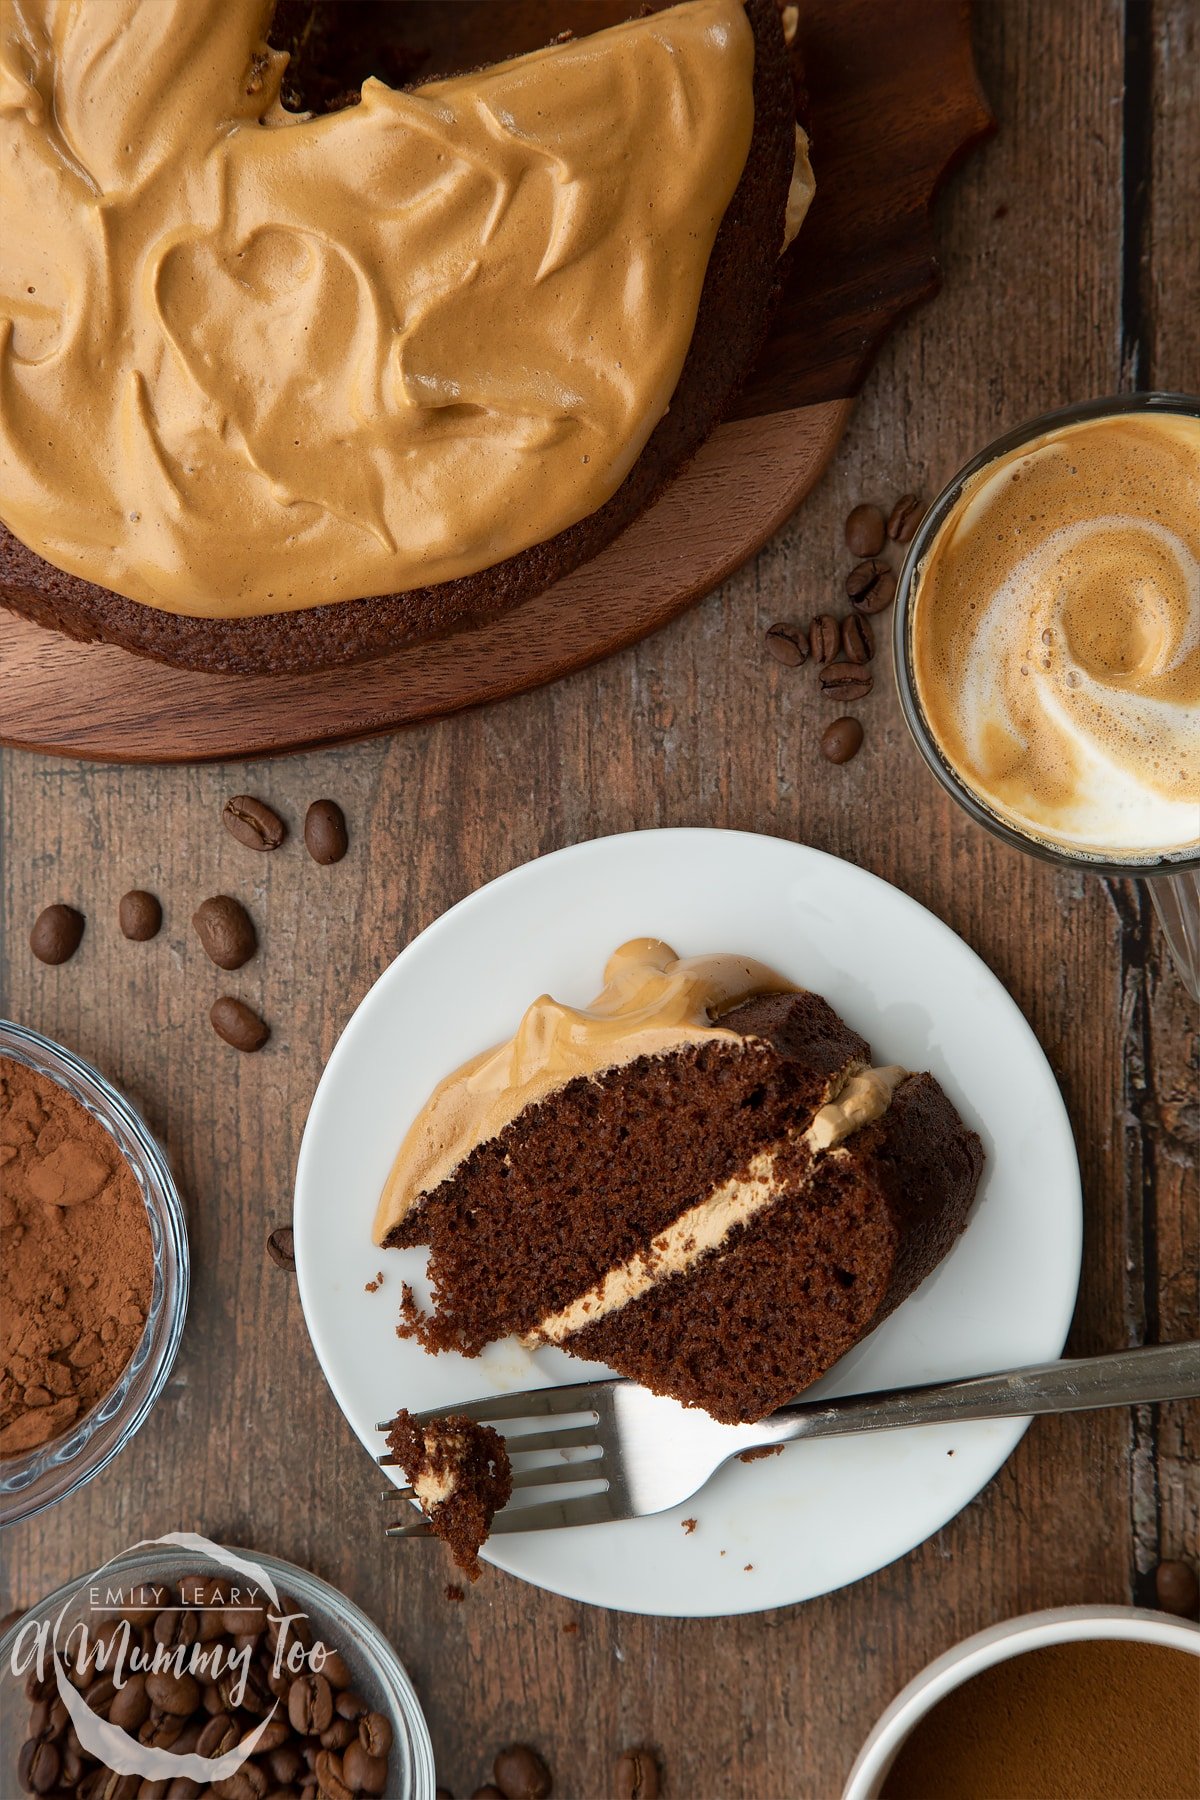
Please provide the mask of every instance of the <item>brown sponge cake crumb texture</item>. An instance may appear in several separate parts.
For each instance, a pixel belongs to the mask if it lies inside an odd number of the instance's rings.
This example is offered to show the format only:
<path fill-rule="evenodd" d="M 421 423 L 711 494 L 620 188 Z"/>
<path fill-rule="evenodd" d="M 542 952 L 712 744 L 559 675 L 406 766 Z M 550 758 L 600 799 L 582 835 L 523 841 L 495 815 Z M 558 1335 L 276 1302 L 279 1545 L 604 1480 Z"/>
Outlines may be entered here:
<path fill-rule="evenodd" d="M 208 620 L 168 613 L 133 601 L 54 568 L 0 525 L 0 603 L 50 629 L 82 641 L 100 640 L 183 668 L 232 673 L 282 673 L 352 663 L 498 616 L 547 588 L 600 551 L 643 512 L 718 424 L 761 350 L 779 293 L 784 212 L 793 164 L 795 111 L 792 74 L 775 0 L 745 0 L 755 39 L 754 132 L 746 167 L 720 226 L 708 268 L 692 343 L 668 411 L 617 492 L 601 509 L 550 539 L 477 574 L 401 594 L 359 599 L 287 614 L 237 620 Z M 492 13 L 491 37 L 501 5 L 512 15 L 515 50 L 549 41 L 572 16 L 563 4 L 489 0 L 489 7 L 432 8 L 425 6 L 317 9 L 313 25 L 306 8 L 291 6 L 272 40 L 299 51 L 297 99 L 321 108 L 347 100 L 348 79 L 328 66 L 354 13 L 372 15 L 372 44 L 380 42 L 380 18 L 395 12 L 398 33 L 382 75 L 397 81 L 425 60 L 419 48 L 408 53 L 402 35 L 420 15 L 436 10 L 469 22 Z M 597 23 L 607 24 L 640 9 L 617 5 L 592 9 Z M 349 80 L 359 82 L 379 60 L 378 50 Z M 363 62 L 363 47 L 350 41 L 344 53 Z M 305 66 L 319 53 L 326 71 Z M 422 66 L 423 77 L 444 71 Z"/>
<path fill-rule="evenodd" d="M 458 1567 L 474 1582 L 482 1572 L 477 1552 L 488 1535 L 494 1514 L 505 1506 L 512 1492 L 511 1466 L 502 1436 L 492 1428 L 458 1415 L 421 1423 L 409 1411 L 401 1410 L 393 1421 L 387 1437 L 388 1448 L 412 1484 L 424 1477 L 453 1481 L 453 1488 L 446 1499 L 423 1507 L 434 1531 L 447 1544 Z"/>
<path fill-rule="evenodd" d="M 635 1061 L 595 1079 L 574 1079 L 482 1144 L 391 1233 L 390 1245 L 429 1243 L 432 1310 L 422 1315 L 409 1294 L 400 1330 L 433 1350 L 476 1355 L 492 1340 L 531 1333 L 637 1255 L 656 1261 L 659 1234 L 766 1153 L 773 1157 L 766 1203 L 681 1271 L 663 1272 L 645 1292 L 563 1338 L 563 1348 L 731 1422 L 763 1417 L 817 1379 L 916 1288 L 943 1258 L 965 1226 L 983 1165 L 982 1148 L 931 1074 L 909 1075 L 899 1082 L 883 1115 L 822 1152 L 805 1136 L 818 1109 L 870 1060 L 870 1048 L 818 995 L 799 993 L 752 999 L 720 1021 L 741 1036 Z"/>

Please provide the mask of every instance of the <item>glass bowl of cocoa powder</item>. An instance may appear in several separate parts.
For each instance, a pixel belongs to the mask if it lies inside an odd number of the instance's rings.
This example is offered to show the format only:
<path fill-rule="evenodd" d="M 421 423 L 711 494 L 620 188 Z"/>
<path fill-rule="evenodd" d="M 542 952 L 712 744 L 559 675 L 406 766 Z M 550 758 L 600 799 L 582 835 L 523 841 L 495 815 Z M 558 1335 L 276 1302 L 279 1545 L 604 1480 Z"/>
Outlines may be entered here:
<path fill-rule="evenodd" d="M 182 1336 L 189 1289 L 189 1251 L 183 1206 L 165 1157 L 136 1110 L 102 1075 L 72 1052 L 25 1026 L 0 1021 L 0 1526 L 31 1516 L 60 1500 L 105 1467 L 140 1427 L 166 1382 Z"/>

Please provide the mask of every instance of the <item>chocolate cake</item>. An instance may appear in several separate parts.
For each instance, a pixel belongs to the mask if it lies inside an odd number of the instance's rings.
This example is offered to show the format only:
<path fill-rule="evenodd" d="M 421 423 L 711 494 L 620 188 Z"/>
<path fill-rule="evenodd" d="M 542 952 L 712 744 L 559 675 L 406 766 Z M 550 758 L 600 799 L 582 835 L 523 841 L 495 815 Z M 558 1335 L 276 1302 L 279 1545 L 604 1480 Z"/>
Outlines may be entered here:
<path fill-rule="evenodd" d="M 728 1421 L 755 1419 L 792 1399 L 886 1317 L 939 1263 L 964 1227 L 982 1169 L 982 1148 L 931 1075 L 872 1065 L 870 1048 L 817 994 L 785 990 L 759 966 L 705 958 L 681 964 L 664 945 L 640 939 L 613 957 L 604 994 L 588 1009 L 536 1001 L 512 1042 L 476 1059 L 440 1086 L 403 1145 L 376 1216 L 376 1241 L 391 1247 L 428 1243 L 432 1306 L 424 1313 L 407 1292 L 400 1330 L 431 1350 L 475 1355 L 497 1338 L 555 1344 Z"/>
<path fill-rule="evenodd" d="M 762 347 L 780 286 L 786 212 L 791 228 L 797 190 L 801 217 L 810 190 L 798 176 L 794 74 L 775 0 L 744 0 L 753 36 L 753 127 L 742 171 L 714 235 L 681 372 L 666 409 L 610 496 L 551 535 L 447 579 L 354 598 L 363 588 L 339 596 L 332 573 L 328 592 L 276 612 L 262 595 L 242 614 L 236 592 L 221 601 L 229 616 L 200 616 L 185 595 L 172 597 L 171 547 L 157 548 L 172 526 L 169 506 L 145 564 L 167 597 L 158 604 L 130 596 L 101 549 L 107 531 L 131 535 L 138 578 L 138 508 L 124 488 L 124 508 L 108 509 L 120 526 L 85 520 L 78 569 L 57 561 L 45 538 L 27 531 L 28 543 L 0 524 L 0 603 L 74 639 L 104 641 L 178 666 L 211 671 L 274 673 L 348 664 L 500 614 L 549 586 L 603 549 L 646 508 L 720 421 Z M 283 5 L 272 42 L 286 47 L 293 60 L 282 99 L 316 112 L 357 107 L 362 77 L 377 73 L 401 87 L 552 42 L 564 27 L 591 31 L 640 14 L 633 0 L 590 0 L 583 6 L 558 0 L 502 0 L 438 7 L 390 2 L 374 7 Z M 144 439 L 143 464 L 188 498 L 188 481 L 205 479 L 203 441 L 184 432 L 184 458 L 164 451 L 147 377 L 130 367 L 132 404 Z M 250 584 L 270 578 L 274 557 L 283 555 L 284 527 L 263 539 L 262 554 L 238 565 L 232 549 L 249 509 L 211 483 L 201 510 L 210 523 L 211 543 Z M 359 482 L 353 441 L 339 457 L 347 472 L 346 518 L 368 510 L 369 456 Z M 222 365 L 226 352 L 207 343 L 200 309 L 193 375 Z M 271 469 L 274 486 L 303 493 L 305 448 L 299 435 L 286 479 Z M 274 399 L 255 397 L 252 356 L 234 396 L 253 418 Z M 252 442 L 251 425 L 237 415 L 213 427 L 216 443 Z M 28 485 L 38 517 L 47 516 L 44 485 L 35 455 Z M 12 522 L 8 477 L 0 477 L 0 516 Z M 252 63 L 245 90 L 249 96 L 268 77 Z M 78 410 L 61 422 L 62 435 L 79 431 Z M 29 430 L 46 415 L 34 406 Z M 439 416 L 448 422 L 456 416 L 452 403 Z M 505 525 L 522 509 L 509 506 Z M 123 592 L 105 586 L 106 573 Z"/>
<path fill-rule="evenodd" d="M 448 1545 L 459 1568 L 474 1582 L 482 1572 L 477 1552 L 489 1533 L 494 1514 L 506 1505 L 512 1490 L 511 1469 L 503 1438 L 494 1429 L 457 1415 L 423 1423 L 406 1410 L 399 1411 L 386 1434 L 390 1461 L 402 1469 L 433 1531 Z"/>

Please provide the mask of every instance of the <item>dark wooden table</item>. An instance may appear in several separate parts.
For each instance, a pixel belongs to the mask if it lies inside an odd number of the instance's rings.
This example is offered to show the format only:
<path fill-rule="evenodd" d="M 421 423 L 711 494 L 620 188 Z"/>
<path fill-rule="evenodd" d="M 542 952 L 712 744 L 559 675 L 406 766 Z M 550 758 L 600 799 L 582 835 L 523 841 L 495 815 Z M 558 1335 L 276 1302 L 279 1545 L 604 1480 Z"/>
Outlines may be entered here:
<path fill-rule="evenodd" d="M 10 754 L 0 767 L 6 1010 L 80 1050 L 134 1096 L 168 1148 L 189 1204 L 195 1287 L 187 1334 L 169 1389 L 137 1439 L 102 1476 L 58 1508 L 3 1538 L 2 1612 L 143 1537 L 183 1527 L 299 1560 L 341 1586 L 386 1628 L 412 1673 L 429 1717 L 441 1778 L 464 1800 L 505 1739 L 541 1745 L 568 1800 L 607 1796 L 613 1756 L 631 1741 L 660 1747 L 674 1800 L 834 1800 L 861 1740 L 884 1703 L 931 1657 L 994 1619 L 1053 1603 L 1143 1600 L 1154 1563 L 1198 1543 L 1200 1417 L 1183 1406 L 1037 1421 L 1006 1468 L 944 1532 L 873 1579 L 805 1606 L 728 1621 L 659 1622 L 580 1608 L 490 1572 L 461 1606 L 446 1603 L 447 1568 L 435 1546 L 388 1546 L 379 1536 L 378 1477 L 335 1407 L 309 1347 L 293 1280 L 265 1258 L 266 1233 L 287 1219 L 300 1130 L 322 1066 L 353 1007 L 402 945 L 463 894 L 524 860 L 576 840 L 641 826 L 709 824 L 791 836 L 860 863 L 906 890 L 961 932 L 1006 983 L 1038 1034 L 1060 1079 L 1078 1138 L 1086 1198 L 1085 1270 L 1070 1348 L 1078 1354 L 1197 1334 L 1196 1075 L 1190 1009 L 1140 891 L 1043 867 L 987 838 L 939 792 L 907 740 L 883 655 L 861 756 L 840 771 L 822 763 L 816 745 L 828 712 L 809 671 L 783 670 L 762 653 L 762 631 L 778 617 L 807 617 L 834 597 L 846 565 L 840 526 L 851 503 L 936 486 L 997 430 L 1053 404 L 1134 385 L 1200 389 L 1200 15 L 1192 0 L 979 0 L 978 61 L 1002 130 L 953 182 L 939 209 L 945 291 L 897 332 L 875 369 L 832 470 L 761 557 L 689 615 L 633 652 L 523 699 L 384 741 L 267 764 L 154 771 L 84 766 Z M 240 985 L 275 1026 L 267 1052 L 239 1059 L 208 1028 L 212 975 L 188 923 L 196 900 L 216 890 L 242 894 L 262 924 L 263 950 Z M 354 847 L 337 869 L 316 868 L 297 844 L 270 858 L 249 857 L 219 827 L 222 799 L 242 789 L 262 794 L 297 824 L 309 799 L 332 794 L 347 810 Z M 83 950 L 58 971 L 32 961 L 25 937 L 38 908 L 61 897 L 89 914 Z M 156 945 L 128 946 L 116 931 L 116 900 L 133 884 L 162 894 L 167 925 Z"/>

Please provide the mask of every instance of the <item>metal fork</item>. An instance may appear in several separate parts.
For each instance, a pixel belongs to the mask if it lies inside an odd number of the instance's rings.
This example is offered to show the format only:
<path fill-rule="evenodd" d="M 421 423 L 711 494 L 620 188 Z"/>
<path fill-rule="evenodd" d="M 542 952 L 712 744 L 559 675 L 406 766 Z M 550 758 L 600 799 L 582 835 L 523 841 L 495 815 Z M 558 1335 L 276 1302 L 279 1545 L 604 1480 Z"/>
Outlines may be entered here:
<path fill-rule="evenodd" d="M 722 1425 L 700 1410 L 655 1395 L 628 1381 L 612 1379 L 488 1397 L 414 1415 L 423 1422 L 457 1415 L 502 1428 L 513 1465 L 513 1499 L 492 1521 L 492 1535 L 609 1522 L 665 1511 L 687 1502 L 725 1462 L 749 1450 L 775 1447 L 792 1441 L 936 1423 L 1039 1415 L 1200 1396 L 1200 1342 L 1187 1342 L 1043 1364 L 952 1382 L 790 1405 L 751 1425 Z M 428 1521 L 420 1514 L 386 1526 L 385 1535 L 404 1538 L 430 1535 Z M 414 1499 L 410 1486 L 393 1486 L 384 1491 L 386 1500 Z M 379 1464 L 395 1467 L 395 1457 L 383 1455 Z M 563 1483 L 578 1491 L 562 1496 Z"/>

